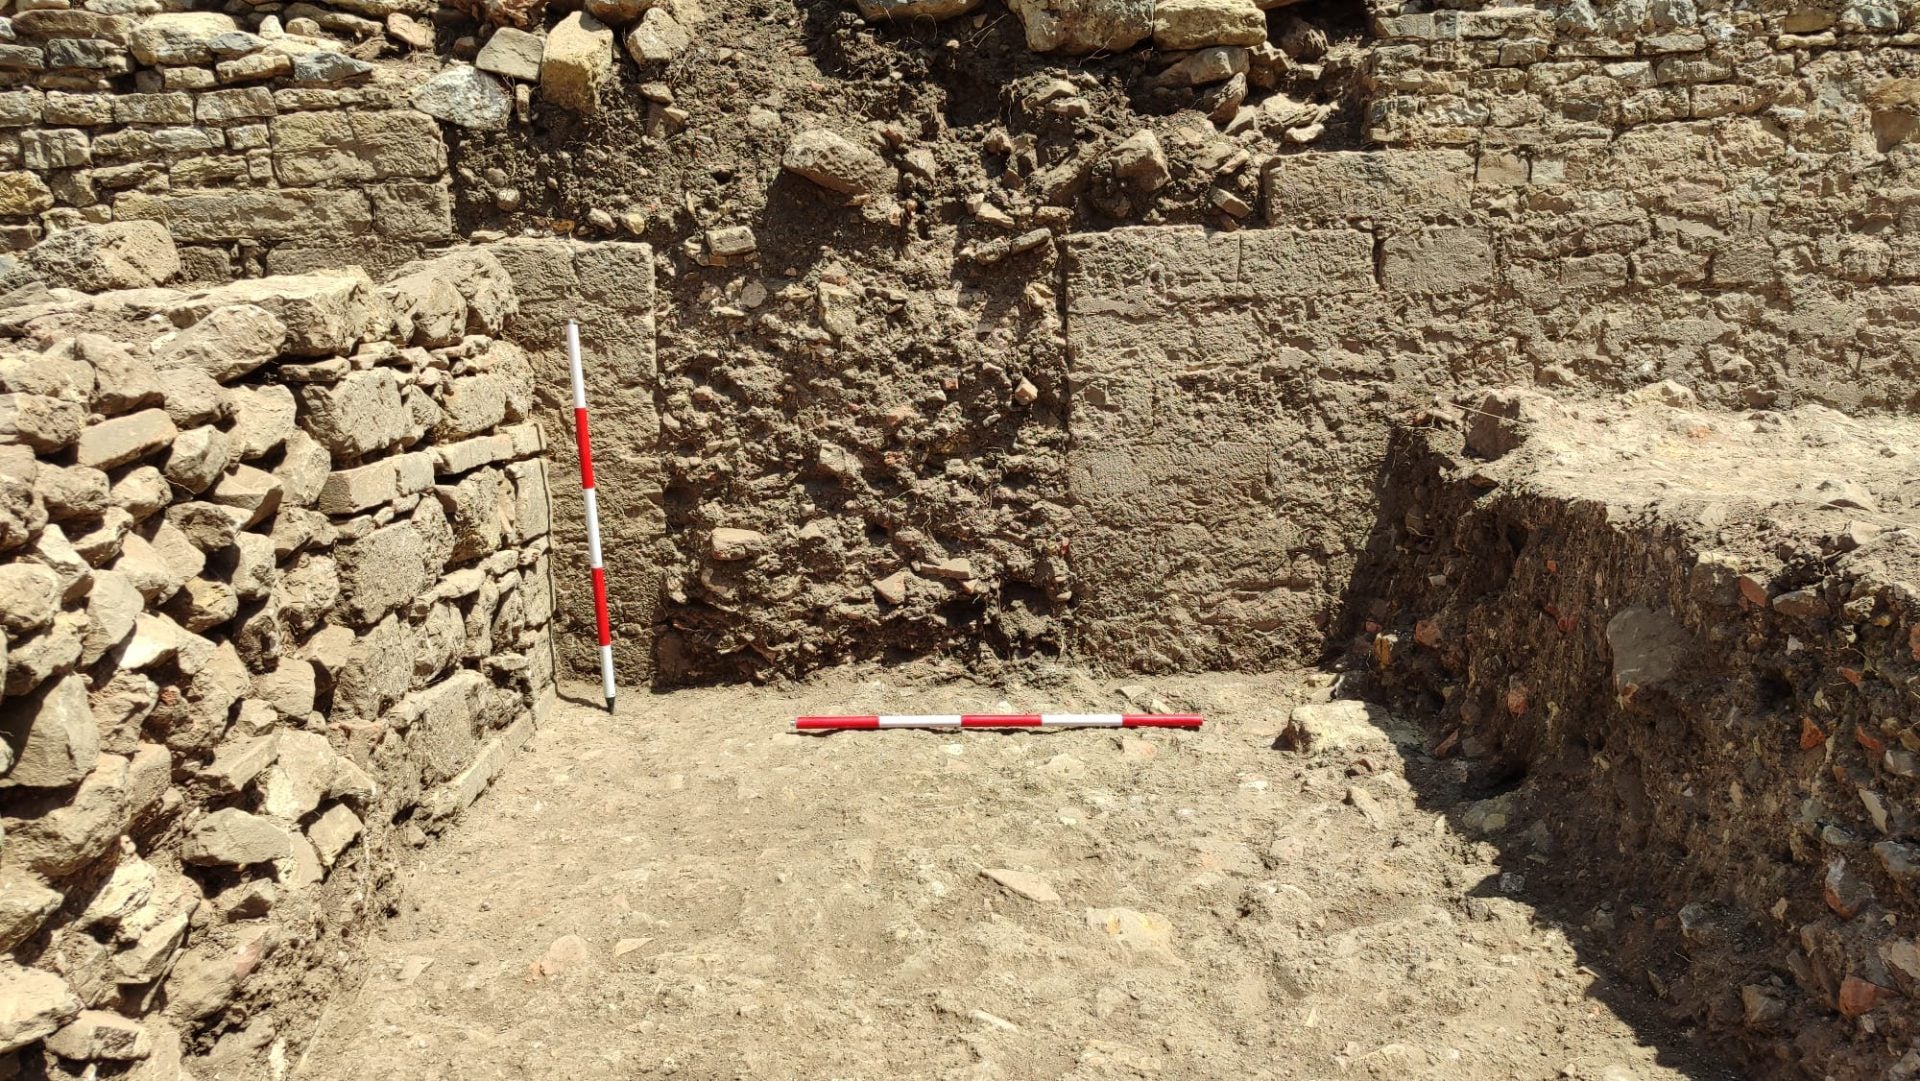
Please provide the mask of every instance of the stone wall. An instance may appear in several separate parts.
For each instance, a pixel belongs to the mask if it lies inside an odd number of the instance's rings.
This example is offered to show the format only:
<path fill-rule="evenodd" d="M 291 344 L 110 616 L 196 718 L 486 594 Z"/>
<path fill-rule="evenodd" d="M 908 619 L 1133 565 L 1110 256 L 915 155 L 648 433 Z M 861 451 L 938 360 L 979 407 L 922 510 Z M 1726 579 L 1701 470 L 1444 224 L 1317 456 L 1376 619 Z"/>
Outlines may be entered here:
<path fill-rule="evenodd" d="M 567 321 L 578 322 L 590 415 L 593 419 L 592 439 L 616 666 L 621 683 L 631 689 L 651 686 L 654 674 L 654 644 L 661 617 L 661 543 L 666 529 L 662 512 L 654 330 L 653 256 L 647 245 L 613 242 L 592 244 L 551 238 L 515 238 L 487 245 L 518 286 L 519 309 L 508 321 L 506 336 L 525 350 L 535 373 L 537 410 L 559 486 L 554 515 L 555 540 L 561 552 L 555 642 L 563 667 L 576 678 L 598 680 L 597 632 L 588 569 L 583 500 L 578 493 L 579 465 L 573 425 L 573 398 L 564 342 Z"/>
<path fill-rule="evenodd" d="M 0 949 L 0 1074 L 48 1055 L 85 1063 L 148 1059 L 159 1078 L 185 1047 L 247 1064 L 285 1053 L 354 960 L 355 925 L 377 909 L 405 852 L 476 797 L 530 731 L 553 691 L 548 495 L 532 370 L 522 350 L 499 337 L 516 304 L 509 278 L 493 257 L 471 249 L 403 267 L 382 285 L 357 272 L 263 278 L 196 290 L 153 287 L 87 295 L 56 288 L 0 317 L 0 623 L 4 628 L 4 697 L 0 697 Z M 144 249 L 149 276 L 165 279 L 164 247 Z M 113 237 L 114 225 L 65 235 Z"/>
<path fill-rule="evenodd" d="M 383 272 L 454 236 L 445 142 L 439 121 L 411 107 L 414 81 L 404 69 L 372 64 L 355 54 L 378 55 L 384 24 L 360 16 L 299 3 L 237 19 L 215 11 L 162 12 L 156 0 L 60 1 L 0 19 L 0 88 L 0 135 L 0 245 L 17 250 L 71 224 L 150 219 L 166 223 L 179 245 L 189 281 L 359 265 Z"/>
<path fill-rule="evenodd" d="M 1566 406 L 1528 389 L 1462 397 L 1408 416 L 1395 442 L 1395 465 L 1339 636 L 1353 647 L 1353 676 L 1434 716 L 1429 752 L 1452 763 L 1470 795 L 1449 814 L 1499 847 L 1502 864 L 1616 981 L 1661 999 L 1663 1015 L 1759 1078 L 1919 1076 L 1920 943 L 1914 937 L 1920 870 L 1914 815 L 1920 744 L 1913 722 L 1920 683 L 1920 552 L 1910 491 L 1920 427 L 1910 418 L 1849 419 L 1823 407 L 1732 414 L 1697 408 L 1683 389 L 1668 383 L 1613 403 Z"/>
<path fill-rule="evenodd" d="M 1813 401 L 1852 411 L 1910 409 L 1920 303 L 1920 200 L 1908 176 L 1915 104 L 1893 77 L 1913 67 L 1903 12 L 1857 4 L 1838 13 L 1783 8 L 1733 14 L 1712 4 L 1618 5 L 1598 15 L 1581 2 L 1554 10 L 1508 7 L 1379 17 L 1369 131 L 1387 149 L 1274 156 L 1262 170 L 1265 229 L 1207 235 L 1197 230 L 1124 229 L 1072 238 L 1065 294 L 1074 383 L 1072 497 L 1076 511 L 1077 640 L 1090 660 L 1151 669 L 1254 665 L 1311 656 L 1340 601 L 1386 460 L 1385 417 L 1396 407 L 1455 389 L 1523 381 L 1580 397 L 1674 379 L 1716 406 L 1782 407 Z"/>

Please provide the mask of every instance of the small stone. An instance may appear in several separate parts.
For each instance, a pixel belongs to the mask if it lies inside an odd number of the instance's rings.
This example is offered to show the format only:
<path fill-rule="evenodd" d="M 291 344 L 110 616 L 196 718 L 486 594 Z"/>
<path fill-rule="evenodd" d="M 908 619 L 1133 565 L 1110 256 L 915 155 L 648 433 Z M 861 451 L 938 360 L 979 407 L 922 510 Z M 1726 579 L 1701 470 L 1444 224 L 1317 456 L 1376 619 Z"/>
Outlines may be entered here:
<path fill-rule="evenodd" d="M 1783 593 L 1773 598 L 1770 604 L 1774 610 L 1790 618 L 1805 620 L 1824 618 L 1829 612 L 1828 605 L 1815 589 L 1801 589 Z"/>
<path fill-rule="evenodd" d="M 630 31 L 625 40 L 626 50 L 636 63 L 645 64 L 671 62 L 691 45 L 691 35 L 665 8 L 656 7 L 645 12 L 639 24 Z"/>
<path fill-rule="evenodd" d="M 362 822 L 345 804 L 335 804 L 308 829 L 308 836 L 316 851 L 322 864 L 330 868 L 341 854 L 361 832 Z"/>
<path fill-rule="evenodd" d="M 413 95 L 412 103 L 415 108 L 436 118 L 474 131 L 502 131 L 506 129 L 513 105 L 512 94 L 493 76 L 468 65 L 453 65 L 421 86 Z M 521 32 L 505 28 L 495 35 Z"/>
<path fill-rule="evenodd" d="M 1830 863 L 1823 885 L 1823 897 L 1829 908 L 1844 919 L 1850 919 L 1875 899 L 1871 886 L 1850 869 L 1844 859 L 1837 858 Z"/>
<path fill-rule="evenodd" d="M 539 82 L 545 46 L 544 40 L 538 35 L 510 27 L 502 27 L 494 32 L 475 59 L 475 66 L 482 71 L 531 82 Z"/>
<path fill-rule="evenodd" d="M 759 532 L 742 528 L 720 527 L 713 530 L 710 539 L 710 553 L 716 561 L 738 561 L 752 558 L 763 552 L 767 546 L 767 537 Z"/>
<path fill-rule="evenodd" d="M 1061 901 L 1061 897 L 1048 882 L 1037 874 L 1011 869 L 994 868 L 982 870 L 984 876 L 1016 894 L 1038 903 L 1057 903 Z"/>
<path fill-rule="evenodd" d="M 1251 212 L 1251 206 L 1236 194 L 1223 188 L 1214 188 L 1209 195 L 1210 203 L 1217 209 L 1233 218 L 1244 218 Z"/>
<path fill-rule="evenodd" d="M 1170 181 L 1171 176 L 1169 164 L 1163 148 L 1156 134 L 1150 130 L 1142 130 L 1120 143 L 1108 155 L 1115 175 L 1130 182 L 1137 191 L 1149 194 L 1158 191 Z"/>
<path fill-rule="evenodd" d="M 706 234 L 707 247 L 711 254 L 723 257 L 733 257 L 750 255 L 757 251 L 757 241 L 751 229 L 745 226 L 726 226 L 708 230 Z"/>
<path fill-rule="evenodd" d="M 1171 962 L 1178 960 L 1171 947 L 1173 926 L 1167 917 L 1157 912 L 1141 912 L 1126 908 L 1088 908 L 1084 919 L 1089 930 L 1102 932 L 1128 953 L 1152 956 Z"/>
<path fill-rule="evenodd" d="M 7 1054 L 52 1034 L 82 1011 L 82 1002 L 58 975 L 38 969 L 23 968 L 9 960 L 0 960 L 0 1054 Z"/>
<path fill-rule="evenodd" d="M 951 558 L 917 565 L 920 570 L 930 576 L 956 581 L 971 581 L 975 575 L 970 560 L 963 558 Z"/>
<path fill-rule="evenodd" d="M 271 57 L 249 58 L 262 61 L 250 77 L 270 77 L 276 74 L 288 74 L 295 85 L 322 88 L 341 87 L 370 77 L 373 71 L 372 63 L 332 51 L 321 51 L 293 56 L 290 66 L 273 64 Z M 247 61 L 234 61 L 238 65 Z"/>
<path fill-rule="evenodd" d="M 86 1010 L 46 1040 L 46 1049 L 63 1058 L 81 1061 L 128 1061 L 148 1058 L 152 1050 L 152 1040 L 138 1022 L 115 1013 L 97 1010 Z"/>
<path fill-rule="evenodd" d="M 1245 74 L 1249 69 L 1249 52 L 1245 47 L 1220 46 L 1198 50 L 1187 55 L 1161 72 L 1155 79 L 1155 85 L 1173 87 L 1193 87 L 1228 81 L 1236 74 Z"/>
<path fill-rule="evenodd" d="M 1869 1012 L 1884 1000 L 1897 997 L 1896 992 L 1849 973 L 1842 981 L 1837 998 L 1836 1005 L 1839 1012 L 1845 1017 L 1857 1017 Z"/>
<path fill-rule="evenodd" d="M 267 819 L 233 808 L 226 808 L 208 815 L 193 826 L 182 848 L 181 859 L 199 865 L 247 866 L 290 857 L 293 851 L 289 836 L 284 828 Z"/>
<path fill-rule="evenodd" d="M 1763 1027 L 1784 1017 L 1786 1010 L 1785 1003 L 1769 989 L 1760 985 L 1748 984 L 1741 988 L 1745 1025 L 1755 1028 Z"/>
<path fill-rule="evenodd" d="M 435 40 L 432 26 L 417 20 L 407 13 L 395 11 L 386 15 L 385 26 L 388 36 L 415 51 L 430 51 L 434 46 Z"/>
<path fill-rule="evenodd" d="M 897 177 L 892 166 L 874 152 L 854 144 L 836 133 L 822 129 L 813 129 L 799 134 L 789 143 L 781 162 L 783 168 L 824 188 L 844 194 L 881 195 L 891 193 L 896 187 Z"/>
<path fill-rule="evenodd" d="M 81 434 L 76 452 L 76 460 L 82 465 L 103 469 L 109 469 L 138 459 L 170 445 L 178 432 L 176 425 L 163 409 L 153 408 L 104 421 L 89 427 Z"/>
<path fill-rule="evenodd" d="M 535 975 L 541 978 L 552 979 L 581 970 L 592 962 L 592 952 L 585 941 L 577 935 L 567 935 L 555 941 L 534 966 Z"/>
<path fill-rule="evenodd" d="M 905 603 L 908 597 L 908 587 L 912 576 L 910 572 L 903 570 L 884 578 L 873 581 L 871 585 L 876 597 L 888 604 L 897 606 Z"/>

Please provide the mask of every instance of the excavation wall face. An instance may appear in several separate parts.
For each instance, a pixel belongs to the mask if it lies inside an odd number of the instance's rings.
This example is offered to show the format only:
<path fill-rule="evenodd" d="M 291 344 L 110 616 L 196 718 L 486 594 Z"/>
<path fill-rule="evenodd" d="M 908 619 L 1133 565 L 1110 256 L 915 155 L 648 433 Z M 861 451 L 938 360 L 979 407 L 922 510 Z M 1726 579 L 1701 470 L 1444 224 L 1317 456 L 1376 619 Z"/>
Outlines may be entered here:
<path fill-rule="evenodd" d="M 354 959 L 356 923 L 381 904 L 404 851 L 474 799 L 527 735 L 553 692 L 547 486 L 531 365 L 501 334 L 516 306 L 512 283 L 493 257 L 470 251 L 409 265 L 384 285 L 356 273 L 265 278 L 196 291 L 155 288 L 53 298 L 6 310 L 0 329 L 0 625 L 4 625 L 4 699 L 0 699 L 0 944 L 12 957 L 0 965 L 0 1063 L 45 1055 L 81 1062 L 143 1060 L 162 1071 L 186 1049 L 212 1052 L 208 1069 L 248 1069 L 303 1030 Z"/>
<path fill-rule="evenodd" d="M 1429 747 L 1492 798 L 1457 806 L 1456 822 L 1498 843 L 1511 870 L 1616 980 L 1664 999 L 1671 1014 L 1762 1077 L 1916 1077 L 1920 951 L 1913 934 L 1920 869 L 1914 814 L 1920 745 L 1912 725 L 1920 679 L 1920 549 L 1912 529 L 1913 424 L 1851 421 L 1821 409 L 1736 416 L 1654 404 L 1565 412 L 1544 396 L 1521 392 L 1414 415 L 1394 450 L 1395 473 L 1355 586 L 1351 630 L 1358 668 L 1441 718 Z"/>
<path fill-rule="evenodd" d="M 1383 445 L 1380 422 L 1397 366 L 1347 347 L 1373 339 L 1384 352 L 1392 338 L 1375 269 L 1372 233 L 1350 228 L 1213 233 L 1179 228 L 1121 230 L 1075 237 L 1069 244 L 1066 289 L 1072 395 L 1069 490 L 1075 518 L 1071 540 L 1078 591 L 1074 626 L 1077 651 L 1098 662 L 1150 670 L 1260 667 L 1311 656 L 1338 602 L 1338 586 L 1370 521 L 1370 489 Z"/>

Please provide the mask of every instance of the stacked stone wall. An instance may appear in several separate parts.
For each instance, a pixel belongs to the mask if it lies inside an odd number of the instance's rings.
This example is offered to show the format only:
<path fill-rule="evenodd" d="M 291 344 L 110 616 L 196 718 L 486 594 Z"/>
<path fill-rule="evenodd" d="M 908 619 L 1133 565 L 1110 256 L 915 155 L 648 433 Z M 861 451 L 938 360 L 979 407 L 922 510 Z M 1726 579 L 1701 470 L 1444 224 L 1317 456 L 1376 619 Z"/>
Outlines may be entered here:
<path fill-rule="evenodd" d="M 385 271 L 454 236 L 446 144 L 439 121 L 411 107 L 407 73 L 360 58 L 378 54 L 386 24 L 352 13 L 296 3 L 235 18 L 218 10 L 164 12 L 157 0 L 31 0 L 0 20 L 0 212 L 0 246 L 19 250 L 74 224 L 150 219 L 166 224 L 179 244 L 189 281 L 356 266 Z"/>
<path fill-rule="evenodd" d="M 194 290 L 152 287 L 86 295 L 58 288 L 0 315 L 0 617 L 5 634 L 0 730 L 0 990 L 0 1067 L 57 1060 L 106 1070 L 136 1059 L 164 1078 L 185 1048 L 252 1064 L 302 1034 L 355 957 L 353 928 L 377 908 L 405 852 L 474 799 L 527 736 L 553 693 L 548 490 L 531 365 L 501 333 L 517 305 L 509 276 L 492 256 L 472 249 L 405 266 L 382 284 L 358 272 L 271 277 Z M 167 276 L 153 247 L 143 269 Z M 94 265 L 117 266 L 105 241 Z"/>

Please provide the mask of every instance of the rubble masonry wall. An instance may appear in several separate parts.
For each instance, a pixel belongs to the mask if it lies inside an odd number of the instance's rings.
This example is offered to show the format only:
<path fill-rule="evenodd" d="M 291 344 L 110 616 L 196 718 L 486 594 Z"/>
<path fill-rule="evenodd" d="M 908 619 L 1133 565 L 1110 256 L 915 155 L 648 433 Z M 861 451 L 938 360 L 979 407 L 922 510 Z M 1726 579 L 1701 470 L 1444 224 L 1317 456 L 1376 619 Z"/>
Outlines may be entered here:
<path fill-rule="evenodd" d="M 138 1059 L 158 1078 L 188 1049 L 253 1061 L 303 1032 L 355 958 L 356 926 L 380 907 L 405 852 L 474 799 L 530 732 L 553 692 L 548 492 L 531 365 L 503 333 L 517 300 L 500 261 L 470 249 L 408 266 L 381 285 L 356 272 L 263 278 L 203 289 L 148 288 L 89 295 L 60 290 L 0 316 L 0 622 L 4 627 L 4 697 L 0 697 L 0 948 L 0 1064 L 43 1053 L 105 1064 Z"/>
<path fill-rule="evenodd" d="M 1920 744 L 1913 722 L 1920 683 L 1920 598 L 1913 589 L 1919 552 L 1902 488 L 1912 469 L 1912 423 L 1873 429 L 1818 408 L 1732 416 L 1640 398 L 1634 409 L 1598 413 L 1626 449 L 1654 438 L 1692 446 L 1618 455 L 1600 469 L 1638 477 L 1614 484 L 1585 475 L 1577 442 L 1608 437 L 1567 431 L 1564 414 L 1545 396 L 1525 392 L 1445 405 L 1410 419 L 1394 440 L 1396 468 L 1342 633 L 1374 687 L 1436 716 L 1429 752 L 1488 784 L 1453 813 L 1458 825 L 1501 846 L 1503 863 L 1629 994 L 1652 992 L 1674 1022 L 1759 1077 L 1919 1077 L 1920 944 L 1913 935 L 1920 870 L 1914 815 Z M 1700 460 L 1743 430 L 1767 448 L 1704 468 Z M 1793 465 L 1744 464 L 1772 455 Z"/>

